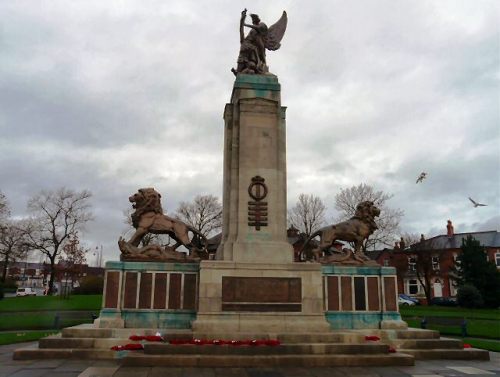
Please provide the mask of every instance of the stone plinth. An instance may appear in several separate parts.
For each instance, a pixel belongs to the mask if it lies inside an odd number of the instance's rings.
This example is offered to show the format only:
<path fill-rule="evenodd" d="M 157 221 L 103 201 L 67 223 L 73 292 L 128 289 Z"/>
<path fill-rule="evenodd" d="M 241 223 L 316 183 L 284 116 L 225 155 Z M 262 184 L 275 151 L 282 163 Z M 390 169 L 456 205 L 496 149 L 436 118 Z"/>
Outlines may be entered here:
<path fill-rule="evenodd" d="M 293 250 L 286 240 L 286 141 L 285 108 L 281 106 L 280 85 L 275 75 L 249 75 L 239 74 L 235 81 L 231 101 L 225 108 L 223 195 L 223 230 L 222 241 L 217 253 L 217 260 L 240 262 L 250 262 L 265 261 L 271 263 L 289 263 L 293 261 Z"/>
<path fill-rule="evenodd" d="M 327 331 L 331 328 L 324 317 L 323 286 L 321 268 L 320 264 L 310 263 L 267 264 L 257 263 L 240 263 L 228 261 L 202 261 L 200 265 L 200 284 L 197 319 L 193 323 L 193 333 L 227 333 L 250 332 L 254 333 L 299 332 L 320 332 Z"/>

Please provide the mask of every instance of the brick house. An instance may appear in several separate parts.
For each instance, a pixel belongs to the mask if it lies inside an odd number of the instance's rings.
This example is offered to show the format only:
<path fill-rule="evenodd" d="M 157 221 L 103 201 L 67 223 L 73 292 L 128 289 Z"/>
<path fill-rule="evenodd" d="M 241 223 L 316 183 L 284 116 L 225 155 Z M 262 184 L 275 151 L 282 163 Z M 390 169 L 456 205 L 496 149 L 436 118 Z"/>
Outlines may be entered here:
<path fill-rule="evenodd" d="M 17 286 L 21 287 L 44 288 L 50 279 L 50 265 L 43 263 L 21 262 L 9 263 L 7 270 L 7 278 L 15 281 Z M 73 283 L 75 283 L 85 276 L 100 276 L 104 277 L 104 268 L 98 267 L 92 267 L 86 264 L 80 264 L 71 267 L 71 272 Z M 68 274 L 69 269 L 60 263 L 56 265 L 56 272 L 55 281 L 57 285 L 66 279 Z M 0 262 L 0 265 L 3 269 L 3 262 Z"/>
<path fill-rule="evenodd" d="M 436 236 L 429 239 L 423 239 L 419 242 L 403 249 L 398 248 L 381 250 L 369 252 L 370 257 L 383 266 L 392 266 L 396 268 L 398 280 L 398 292 L 413 296 L 423 296 L 423 288 L 419 283 L 416 273 L 416 265 L 419 253 L 429 253 L 431 266 L 430 270 L 431 282 L 431 291 L 432 297 L 454 297 L 457 293 L 453 277 L 453 268 L 457 259 L 461 252 L 462 239 L 470 235 L 480 242 L 485 247 L 488 260 L 495 263 L 500 270 L 500 232 L 493 231 L 454 233 L 452 223 L 448 221 L 446 234 Z"/>

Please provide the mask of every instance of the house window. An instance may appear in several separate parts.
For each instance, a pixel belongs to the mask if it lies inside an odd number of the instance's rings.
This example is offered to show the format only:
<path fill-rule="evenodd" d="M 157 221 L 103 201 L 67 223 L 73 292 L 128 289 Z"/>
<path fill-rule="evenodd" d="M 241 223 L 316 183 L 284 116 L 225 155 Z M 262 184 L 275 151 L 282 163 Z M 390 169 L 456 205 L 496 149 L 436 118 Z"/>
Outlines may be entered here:
<path fill-rule="evenodd" d="M 495 261 L 497 268 L 500 268 L 500 251 L 497 251 L 495 254 Z"/>
<path fill-rule="evenodd" d="M 433 270 L 438 270 L 440 269 L 439 262 L 439 256 L 433 256 L 432 259 L 432 266 Z"/>
<path fill-rule="evenodd" d="M 389 259 L 387 258 L 386 257 L 383 261 L 383 265 L 386 267 L 390 266 L 389 265 Z"/>
<path fill-rule="evenodd" d="M 408 271 L 411 272 L 415 272 L 416 270 L 416 257 L 408 257 Z"/>
<path fill-rule="evenodd" d="M 409 280 L 408 281 L 408 294 L 413 295 L 414 295 L 418 294 L 419 290 L 418 281 L 415 279 L 411 279 Z"/>

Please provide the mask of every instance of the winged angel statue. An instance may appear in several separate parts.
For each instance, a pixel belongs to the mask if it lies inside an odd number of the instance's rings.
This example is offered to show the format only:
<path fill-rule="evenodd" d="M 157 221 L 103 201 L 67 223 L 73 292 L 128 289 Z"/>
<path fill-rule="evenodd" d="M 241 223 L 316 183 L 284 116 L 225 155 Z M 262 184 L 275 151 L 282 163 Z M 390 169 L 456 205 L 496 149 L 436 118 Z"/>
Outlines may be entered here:
<path fill-rule="evenodd" d="M 231 70 L 236 76 L 238 73 L 251 74 L 264 74 L 268 72 L 268 67 L 266 63 L 266 49 L 274 51 L 280 48 L 280 43 L 286 30 L 287 22 L 287 15 L 284 10 L 280 19 L 275 24 L 268 28 L 266 24 L 261 21 L 258 15 L 254 14 L 249 14 L 252 20 L 252 24 L 245 24 L 247 9 L 244 9 L 241 14 L 240 25 L 240 50 L 237 62 L 237 69 L 232 68 Z M 251 29 L 246 37 L 244 35 L 244 26 Z"/>

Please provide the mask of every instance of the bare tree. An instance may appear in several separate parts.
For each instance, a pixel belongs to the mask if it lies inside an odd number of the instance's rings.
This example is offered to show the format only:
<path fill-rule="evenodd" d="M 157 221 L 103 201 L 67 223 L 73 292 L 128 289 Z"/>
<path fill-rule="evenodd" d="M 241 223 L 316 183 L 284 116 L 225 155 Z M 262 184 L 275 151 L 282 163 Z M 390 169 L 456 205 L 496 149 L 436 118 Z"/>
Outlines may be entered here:
<path fill-rule="evenodd" d="M 5 283 L 9 263 L 14 262 L 25 255 L 26 251 L 25 244 L 25 234 L 21 222 L 11 222 L 5 222 L 2 230 L 0 233 L 0 255 L 2 259 L 3 265 L 1 281 Z"/>
<path fill-rule="evenodd" d="M 0 226 L 2 226 L 2 223 L 5 222 L 10 215 L 10 209 L 8 201 L 5 195 L 0 191 Z"/>
<path fill-rule="evenodd" d="M 420 242 L 420 235 L 419 235 L 415 233 L 410 233 L 406 232 L 402 234 L 401 238 L 404 242 L 405 247 L 407 248 Z M 405 248 L 401 248 L 402 250 Z"/>
<path fill-rule="evenodd" d="M 91 206 L 89 202 L 91 195 L 89 191 L 85 190 L 77 192 L 64 188 L 61 188 L 56 191 L 42 191 L 28 201 L 28 208 L 32 214 L 26 228 L 26 245 L 31 249 L 39 251 L 49 259 L 50 267 L 49 292 L 53 291 L 54 280 L 55 276 L 55 264 L 70 236 L 75 236 L 78 230 L 82 230 L 85 224 L 92 219 Z"/>
<path fill-rule="evenodd" d="M 192 203 L 182 201 L 177 209 L 175 216 L 182 221 L 190 225 L 206 237 L 207 237 L 222 228 L 222 206 L 218 198 L 212 195 L 197 195 Z"/>
<path fill-rule="evenodd" d="M 72 238 L 68 238 L 63 246 L 63 250 L 59 257 L 59 261 L 58 265 L 61 267 L 61 271 L 64 275 L 65 281 L 65 288 L 62 293 L 62 297 L 68 298 L 74 281 L 76 276 L 80 275 L 83 271 L 83 265 L 86 261 L 86 254 L 91 250 L 81 245 L 76 233 Z M 68 285 L 68 279 L 72 282 Z"/>
<path fill-rule="evenodd" d="M 318 197 L 311 194 L 307 194 L 301 193 L 296 204 L 288 212 L 288 223 L 296 228 L 301 232 L 305 234 L 307 238 L 318 229 L 325 224 L 325 214 L 326 208 L 322 200 Z"/>
<path fill-rule="evenodd" d="M 363 251 L 382 245 L 392 247 L 394 239 L 399 232 L 399 223 L 404 214 L 403 210 L 397 209 L 393 209 L 387 206 L 387 201 L 391 199 L 394 195 L 380 191 L 376 191 L 372 186 L 362 183 L 357 186 L 353 186 L 349 188 L 343 188 L 335 197 L 335 207 L 340 213 L 339 221 L 344 221 L 354 216 L 358 204 L 363 201 L 372 201 L 381 211 L 380 216 L 375 219 L 378 229 L 364 242 Z"/>

